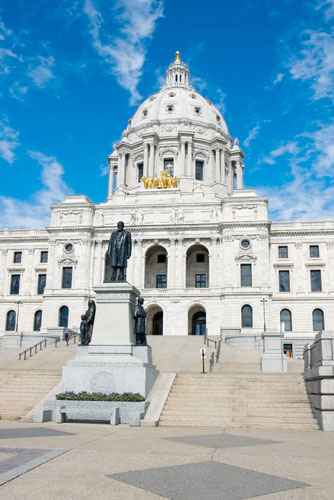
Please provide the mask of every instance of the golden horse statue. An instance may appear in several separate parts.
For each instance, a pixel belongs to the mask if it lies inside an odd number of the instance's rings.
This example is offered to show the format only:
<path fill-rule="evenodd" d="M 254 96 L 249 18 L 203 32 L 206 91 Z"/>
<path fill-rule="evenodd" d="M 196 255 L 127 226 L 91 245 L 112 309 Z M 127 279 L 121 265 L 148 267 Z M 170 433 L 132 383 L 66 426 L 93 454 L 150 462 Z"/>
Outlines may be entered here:
<path fill-rule="evenodd" d="M 178 188 L 179 178 L 171 176 L 169 172 L 165 170 L 160 172 L 159 177 L 142 177 L 141 180 L 143 183 L 145 189 L 163 189 Z"/>

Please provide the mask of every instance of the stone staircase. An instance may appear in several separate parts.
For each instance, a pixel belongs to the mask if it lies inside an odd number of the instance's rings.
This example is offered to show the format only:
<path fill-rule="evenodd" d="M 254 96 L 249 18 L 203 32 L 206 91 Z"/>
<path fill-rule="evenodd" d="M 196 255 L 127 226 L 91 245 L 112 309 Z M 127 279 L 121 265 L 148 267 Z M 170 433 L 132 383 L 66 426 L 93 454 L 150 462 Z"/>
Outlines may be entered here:
<path fill-rule="evenodd" d="M 2 352 L 0 356 L 0 420 L 18 420 L 26 417 L 27 414 L 60 382 L 61 378 L 62 368 L 67 361 L 75 356 L 76 346 L 72 345 L 68 347 L 62 343 L 58 348 L 49 348 L 44 351 L 41 351 L 27 360 L 9 359 L 5 352 Z"/>
<path fill-rule="evenodd" d="M 36 404 L 40 402 L 61 379 L 61 370 L 17 370 L 0 370 L 0 420 L 18 420 L 28 414 Z"/>
<path fill-rule="evenodd" d="M 306 391 L 302 373 L 273 374 L 261 374 L 260 369 L 260 355 L 254 351 L 243 351 L 224 345 L 222 361 L 217 364 L 213 373 L 204 375 L 191 373 L 178 373 L 175 380 L 160 419 L 160 425 L 167 426 L 190 426 L 221 427 L 225 429 L 241 428 L 313 430 L 318 429 L 318 425 L 312 413 Z"/>

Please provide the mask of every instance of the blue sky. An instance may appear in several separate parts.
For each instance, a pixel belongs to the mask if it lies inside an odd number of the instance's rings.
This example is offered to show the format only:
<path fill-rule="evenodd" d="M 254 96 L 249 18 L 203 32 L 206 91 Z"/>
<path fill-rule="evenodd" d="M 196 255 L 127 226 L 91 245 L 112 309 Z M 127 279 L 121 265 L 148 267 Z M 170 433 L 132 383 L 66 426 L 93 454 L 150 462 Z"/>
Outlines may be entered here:
<path fill-rule="evenodd" d="M 59 201 L 68 193 L 84 193 L 96 203 L 106 199 L 107 179 L 105 175 L 106 158 L 141 100 L 157 90 L 162 76 L 178 49 L 190 67 L 194 87 L 215 102 L 222 110 L 232 135 L 238 137 L 246 154 L 246 184 L 269 197 L 272 219 L 327 218 L 334 216 L 334 185 L 333 178 L 334 156 L 334 0 L 241 0 L 237 2 L 210 0 L 203 2 L 168 0 L 33 0 L 28 3 L 23 0 L 2 0 L 0 4 L 0 227 L 37 227 L 47 224 L 50 204 Z"/>

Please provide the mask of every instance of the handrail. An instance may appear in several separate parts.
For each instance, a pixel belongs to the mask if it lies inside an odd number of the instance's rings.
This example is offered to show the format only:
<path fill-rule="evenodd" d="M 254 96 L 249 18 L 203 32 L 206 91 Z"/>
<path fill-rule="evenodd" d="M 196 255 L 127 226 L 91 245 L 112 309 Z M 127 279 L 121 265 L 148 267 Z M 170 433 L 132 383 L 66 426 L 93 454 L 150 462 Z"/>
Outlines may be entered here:
<path fill-rule="evenodd" d="M 48 340 L 47 337 L 34 345 L 33 345 L 20 352 L 18 356 L 18 357 L 20 361 L 23 356 L 23 360 L 27 360 L 27 354 L 29 351 L 29 357 L 32 357 L 33 353 L 37 354 L 37 352 L 43 350 L 43 345 L 45 350 L 47 347 L 48 341 L 51 341 L 50 337 Z M 59 338 L 54 338 L 54 346 L 57 347 L 60 340 Z"/>
<path fill-rule="evenodd" d="M 209 361 L 209 372 L 213 371 L 214 366 L 219 360 L 221 348 L 222 340 L 222 334 L 221 336 L 220 334 L 218 338 L 211 338 L 206 335 L 205 334 L 204 341 L 204 345 L 208 347 L 209 349 L 208 359 Z M 210 351 L 210 344 L 213 344 L 212 349 L 212 351 Z"/>

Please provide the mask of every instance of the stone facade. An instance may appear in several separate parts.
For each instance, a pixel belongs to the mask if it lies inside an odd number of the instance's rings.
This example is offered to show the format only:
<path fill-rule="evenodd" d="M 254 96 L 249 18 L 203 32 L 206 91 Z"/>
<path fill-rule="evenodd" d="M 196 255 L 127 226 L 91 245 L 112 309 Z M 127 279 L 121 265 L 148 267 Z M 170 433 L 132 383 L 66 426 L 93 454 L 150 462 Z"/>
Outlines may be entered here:
<path fill-rule="evenodd" d="M 190 87 L 188 67 L 178 58 L 168 68 L 165 86 L 140 106 L 108 160 L 110 169 L 108 197 L 105 203 L 93 204 L 84 196 L 70 196 L 52 208 L 50 225 L 44 230 L 0 230 L 0 331 L 42 332 L 62 326 L 78 327 L 89 297 L 94 295 L 93 289 L 103 283 L 105 254 L 111 231 L 121 219 L 132 233 L 133 252 L 128 269 L 128 281 L 142 291 L 148 313 L 149 333 L 162 333 L 166 335 L 184 335 L 206 331 L 210 334 L 240 330 L 240 334 L 261 334 L 264 330 L 278 332 L 284 322 L 287 338 L 313 336 L 318 329 L 334 330 L 334 220 L 318 221 L 271 222 L 268 217 L 268 201 L 243 185 L 244 157 L 237 140 L 232 140 L 223 117 L 213 104 Z M 157 182 L 145 187 L 140 177 L 158 179 L 163 170 L 175 178 L 176 186 L 160 187 Z M 46 275 L 46 286 L 38 288 L 39 275 Z M 12 275 L 20 275 L 19 294 L 13 293 L 18 279 Z M 283 288 L 290 286 L 290 290 L 280 291 L 279 277 Z"/>

